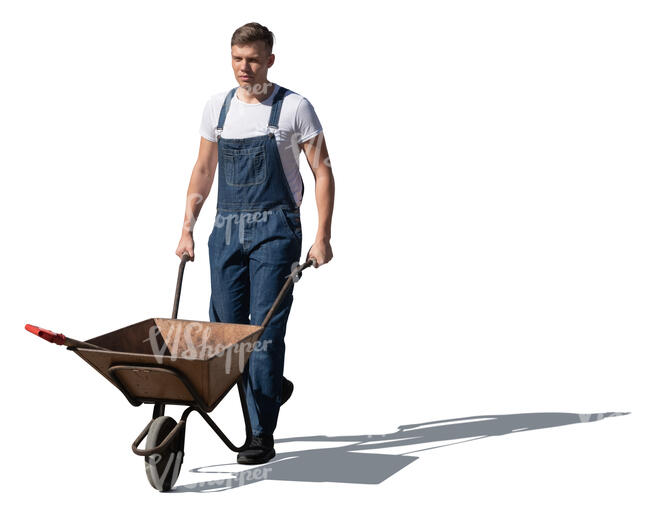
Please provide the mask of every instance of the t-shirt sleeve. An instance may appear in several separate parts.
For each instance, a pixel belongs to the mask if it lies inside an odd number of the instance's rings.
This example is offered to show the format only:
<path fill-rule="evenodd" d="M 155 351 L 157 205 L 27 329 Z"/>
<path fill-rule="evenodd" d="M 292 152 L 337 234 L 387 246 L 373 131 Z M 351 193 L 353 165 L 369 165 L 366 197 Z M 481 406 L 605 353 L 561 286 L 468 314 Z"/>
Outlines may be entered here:
<path fill-rule="evenodd" d="M 199 131 L 200 136 L 204 138 L 209 141 L 216 142 L 215 129 L 217 124 L 217 120 L 215 118 L 214 108 L 214 104 L 211 99 L 206 102 L 203 112 L 200 126 Z"/>
<path fill-rule="evenodd" d="M 307 99 L 303 97 L 299 103 L 296 113 L 295 124 L 295 129 L 298 143 L 302 143 L 314 137 L 323 130 L 320 122 L 311 103 Z"/>

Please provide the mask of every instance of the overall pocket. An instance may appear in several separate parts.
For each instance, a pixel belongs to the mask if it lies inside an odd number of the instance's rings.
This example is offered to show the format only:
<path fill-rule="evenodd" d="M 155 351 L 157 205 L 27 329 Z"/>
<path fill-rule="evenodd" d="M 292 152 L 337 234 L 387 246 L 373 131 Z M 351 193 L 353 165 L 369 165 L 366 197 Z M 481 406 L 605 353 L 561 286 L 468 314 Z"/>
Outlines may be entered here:
<path fill-rule="evenodd" d="M 240 149 L 223 149 L 222 161 L 224 168 L 224 176 L 227 184 L 231 186 L 238 187 L 251 186 L 263 183 L 266 179 L 266 160 L 265 158 L 264 145 L 255 147 Z"/>
<path fill-rule="evenodd" d="M 280 217 L 286 227 L 294 238 L 299 241 L 302 241 L 302 231 L 301 226 L 300 211 L 298 210 L 279 209 Z"/>

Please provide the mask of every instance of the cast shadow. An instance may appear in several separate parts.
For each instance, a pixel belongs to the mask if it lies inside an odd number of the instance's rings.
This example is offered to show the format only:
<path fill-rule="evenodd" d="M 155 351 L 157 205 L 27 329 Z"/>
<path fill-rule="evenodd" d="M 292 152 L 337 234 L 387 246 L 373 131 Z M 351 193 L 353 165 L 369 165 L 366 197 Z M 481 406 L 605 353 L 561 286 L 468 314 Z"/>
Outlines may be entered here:
<path fill-rule="evenodd" d="M 543 429 L 578 423 L 596 422 L 608 417 L 626 415 L 630 412 L 609 412 L 588 414 L 562 413 L 527 413 L 503 415 L 488 415 L 444 420 L 399 426 L 396 432 L 388 434 L 333 436 L 311 436 L 277 439 L 276 444 L 295 442 L 325 442 L 327 447 L 280 453 L 270 462 L 241 471 L 209 470 L 214 467 L 232 466 L 242 468 L 235 463 L 213 465 L 190 469 L 196 473 L 211 474 L 214 479 L 178 486 L 174 489 L 173 493 L 192 492 L 210 492 L 227 490 L 266 480 L 306 482 L 329 482 L 359 484 L 379 484 L 417 459 L 412 454 L 483 438 L 506 435 L 516 432 Z M 400 454 L 400 447 L 415 445 L 420 447 Z M 368 452 L 378 449 L 394 449 L 393 453 Z M 223 480 L 214 476 L 228 474 Z M 342 445 L 330 446 L 338 441 Z"/>

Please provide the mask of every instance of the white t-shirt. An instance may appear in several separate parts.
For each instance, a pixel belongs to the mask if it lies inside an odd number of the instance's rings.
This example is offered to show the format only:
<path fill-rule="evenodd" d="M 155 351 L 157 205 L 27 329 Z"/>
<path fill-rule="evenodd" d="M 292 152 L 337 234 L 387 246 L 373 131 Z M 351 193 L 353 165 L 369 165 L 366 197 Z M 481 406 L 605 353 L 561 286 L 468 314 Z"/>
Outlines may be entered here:
<path fill-rule="evenodd" d="M 300 206 L 302 199 L 302 183 L 299 167 L 300 147 L 297 145 L 312 138 L 322 131 L 322 127 L 311 103 L 304 97 L 288 89 L 284 97 L 280 114 L 276 139 L 281 160 L 286 177 L 297 205 Z M 239 100 L 236 93 L 233 97 L 223 127 L 222 137 L 239 139 L 269 134 L 267 129 L 272 106 L 272 101 L 280 86 L 274 83 L 274 91 L 267 99 L 260 103 L 249 104 Z M 216 131 L 220 112 L 228 90 L 214 95 L 206 102 L 199 131 L 202 137 L 213 142 L 217 142 Z"/>

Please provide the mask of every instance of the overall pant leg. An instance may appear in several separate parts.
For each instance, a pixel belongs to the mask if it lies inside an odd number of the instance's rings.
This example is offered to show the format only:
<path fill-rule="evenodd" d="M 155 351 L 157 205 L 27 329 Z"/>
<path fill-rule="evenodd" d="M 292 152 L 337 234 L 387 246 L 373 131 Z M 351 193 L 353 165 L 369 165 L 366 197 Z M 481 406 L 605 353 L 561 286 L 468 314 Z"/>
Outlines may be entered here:
<path fill-rule="evenodd" d="M 232 222 L 228 226 L 227 215 L 223 216 L 219 213 L 208 242 L 211 282 L 211 292 L 209 314 L 210 322 L 249 324 L 250 294 L 250 286 L 248 266 L 248 260 L 243 251 L 242 244 L 238 237 L 236 229 L 232 229 Z"/>
<path fill-rule="evenodd" d="M 247 400 L 254 434 L 272 435 L 276 427 L 280 407 L 285 348 L 284 338 L 293 298 L 293 283 L 266 327 L 250 358 L 244 374 Z M 301 242 L 300 233 L 289 228 L 286 215 L 279 210 L 271 215 L 266 223 L 258 225 L 255 230 L 258 243 L 249 255 L 249 272 L 251 288 L 251 324 L 260 326 L 291 272 L 292 266 L 299 261 L 301 252 Z"/>

